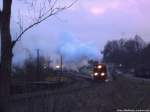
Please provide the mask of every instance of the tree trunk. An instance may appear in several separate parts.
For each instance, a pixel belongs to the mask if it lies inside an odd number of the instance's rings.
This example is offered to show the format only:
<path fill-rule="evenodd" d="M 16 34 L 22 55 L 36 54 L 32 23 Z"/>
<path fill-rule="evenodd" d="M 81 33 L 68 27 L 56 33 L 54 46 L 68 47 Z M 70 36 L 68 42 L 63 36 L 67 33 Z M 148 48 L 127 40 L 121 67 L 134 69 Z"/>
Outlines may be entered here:
<path fill-rule="evenodd" d="M 0 97 L 1 101 L 9 96 L 10 92 L 11 71 L 12 55 L 12 43 L 10 29 L 10 24 L 11 12 L 11 8 L 12 0 L 3 0 L 3 8 L 1 18 L 1 23 L 2 21 L 1 28 L 1 60 L 0 77 Z"/>

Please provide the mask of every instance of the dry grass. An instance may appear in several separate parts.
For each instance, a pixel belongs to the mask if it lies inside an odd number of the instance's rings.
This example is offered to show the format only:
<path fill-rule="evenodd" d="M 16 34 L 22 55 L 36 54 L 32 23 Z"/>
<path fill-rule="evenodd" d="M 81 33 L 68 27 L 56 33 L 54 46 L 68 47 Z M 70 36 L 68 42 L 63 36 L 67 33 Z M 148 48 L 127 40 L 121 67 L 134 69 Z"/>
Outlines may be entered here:
<path fill-rule="evenodd" d="M 82 80 L 82 81 L 79 80 L 71 85 L 66 87 L 65 86 L 57 90 L 53 91 L 42 92 L 38 94 L 33 94 L 26 96 L 22 97 L 22 95 L 11 103 L 10 107 L 11 111 L 9 112 L 26 112 L 25 110 L 29 110 L 27 112 L 80 112 L 116 112 L 117 109 L 150 109 L 150 83 L 137 80 L 126 77 L 120 76 L 115 81 L 111 81 L 106 83 L 93 83 L 86 81 Z"/>
<path fill-rule="evenodd" d="M 113 104 L 116 108 L 125 109 L 150 109 L 150 97 L 149 92 L 150 94 L 150 83 L 148 82 L 143 82 L 142 80 L 138 79 L 138 80 L 126 77 L 122 77 L 122 76 L 117 79 L 117 80 L 112 82 L 113 87 L 114 89 L 113 91 L 114 95 Z"/>

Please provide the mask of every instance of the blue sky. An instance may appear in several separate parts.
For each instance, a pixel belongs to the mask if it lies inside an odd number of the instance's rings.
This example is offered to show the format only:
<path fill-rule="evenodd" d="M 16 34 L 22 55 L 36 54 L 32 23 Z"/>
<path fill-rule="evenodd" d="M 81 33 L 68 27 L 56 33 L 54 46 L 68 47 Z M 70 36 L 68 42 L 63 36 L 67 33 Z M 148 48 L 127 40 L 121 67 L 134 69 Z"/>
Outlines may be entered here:
<path fill-rule="evenodd" d="M 37 48 L 41 49 L 41 53 L 49 57 L 51 55 L 57 54 L 58 47 L 63 40 L 64 36 L 63 34 L 65 33 L 73 40 L 72 42 L 75 48 L 79 46 L 87 46 L 84 48 L 94 49 L 96 54 L 100 49 L 101 51 L 108 40 L 117 39 L 122 38 L 120 37 L 129 38 L 134 37 L 135 33 L 136 34 L 140 35 L 144 40 L 149 41 L 150 39 L 150 21 L 149 23 L 150 17 L 149 9 L 150 5 L 150 0 L 79 0 L 76 4 L 69 9 L 60 13 L 56 16 L 51 17 L 46 21 L 39 25 L 35 27 L 24 35 L 22 40 L 17 44 L 14 51 L 16 55 L 15 54 L 15 58 L 18 59 L 24 57 L 30 53 L 28 52 L 34 53 Z M 20 0 L 13 0 L 12 23 L 12 34 L 15 39 L 15 33 L 17 30 L 15 22 L 17 19 L 18 10 L 20 10 L 22 15 L 27 15 L 27 11 L 24 3 Z M 25 23 L 29 23 L 27 22 L 31 20 L 26 18 Z M 66 0 L 66 4 L 72 1 L 70 0 Z M 58 0 L 61 2 L 58 4 L 62 4 L 61 0 Z M 19 55 L 18 52 L 23 52 Z M 84 49 L 80 48 L 76 50 Z"/>

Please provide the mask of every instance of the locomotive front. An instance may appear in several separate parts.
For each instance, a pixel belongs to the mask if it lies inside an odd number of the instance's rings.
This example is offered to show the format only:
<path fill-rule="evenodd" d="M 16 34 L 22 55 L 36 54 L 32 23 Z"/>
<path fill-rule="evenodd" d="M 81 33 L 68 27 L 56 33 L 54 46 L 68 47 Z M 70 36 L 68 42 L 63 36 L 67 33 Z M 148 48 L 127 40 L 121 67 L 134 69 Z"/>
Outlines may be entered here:
<path fill-rule="evenodd" d="M 105 64 L 98 64 L 94 66 L 93 71 L 93 72 L 92 76 L 94 80 L 100 80 L 105 81 L 107 78 L 107 68 Z"/>

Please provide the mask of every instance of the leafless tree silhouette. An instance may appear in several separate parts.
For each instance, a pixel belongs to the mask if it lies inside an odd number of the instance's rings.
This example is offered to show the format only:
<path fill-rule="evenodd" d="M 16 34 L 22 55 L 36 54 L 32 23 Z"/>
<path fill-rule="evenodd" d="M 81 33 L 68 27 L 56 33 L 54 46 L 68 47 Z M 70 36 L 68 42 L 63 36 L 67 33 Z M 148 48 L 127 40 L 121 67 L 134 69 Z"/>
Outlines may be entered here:
<path fill-rule="evenodd" d="M 0 9 L 0 24 L 1 42 L 1 59 L 0 78 L 0 98 L 4 98 L 7 96 L 9 96 L 10 85 L 11 79 L 11 70 L 13 54 L 12 52 L 14 47 L 18 41 L 22 38 L 25 33 L 34 27 L 51 17 L 69 8 L 74 4 L 75 4 L 76 0 L 69 4 L 62 3 L 64 1 L 54 0 L 21 0 L 18 2 L 21 2 L 25 4 L 29 7 L 28 13 L 32 13 L 33 14 L 28 17 L 29 20 L 33 20 L 32 21 L 28 26 L 23 25 L 26 21 L 22 18 L 21 12 L 18 16 L 19 23 L 18 21 L 18 23 L 20 31 L 19 32 L 15 40 L 12 39 L 11 31 L 10 30 L 10 26 L 12 10 L 12 4 L 13 0 L 3 0 L 2 9 Z M 63 5 L 64 4 L 63 6 L 60 5 L 60 1 Z"/>

